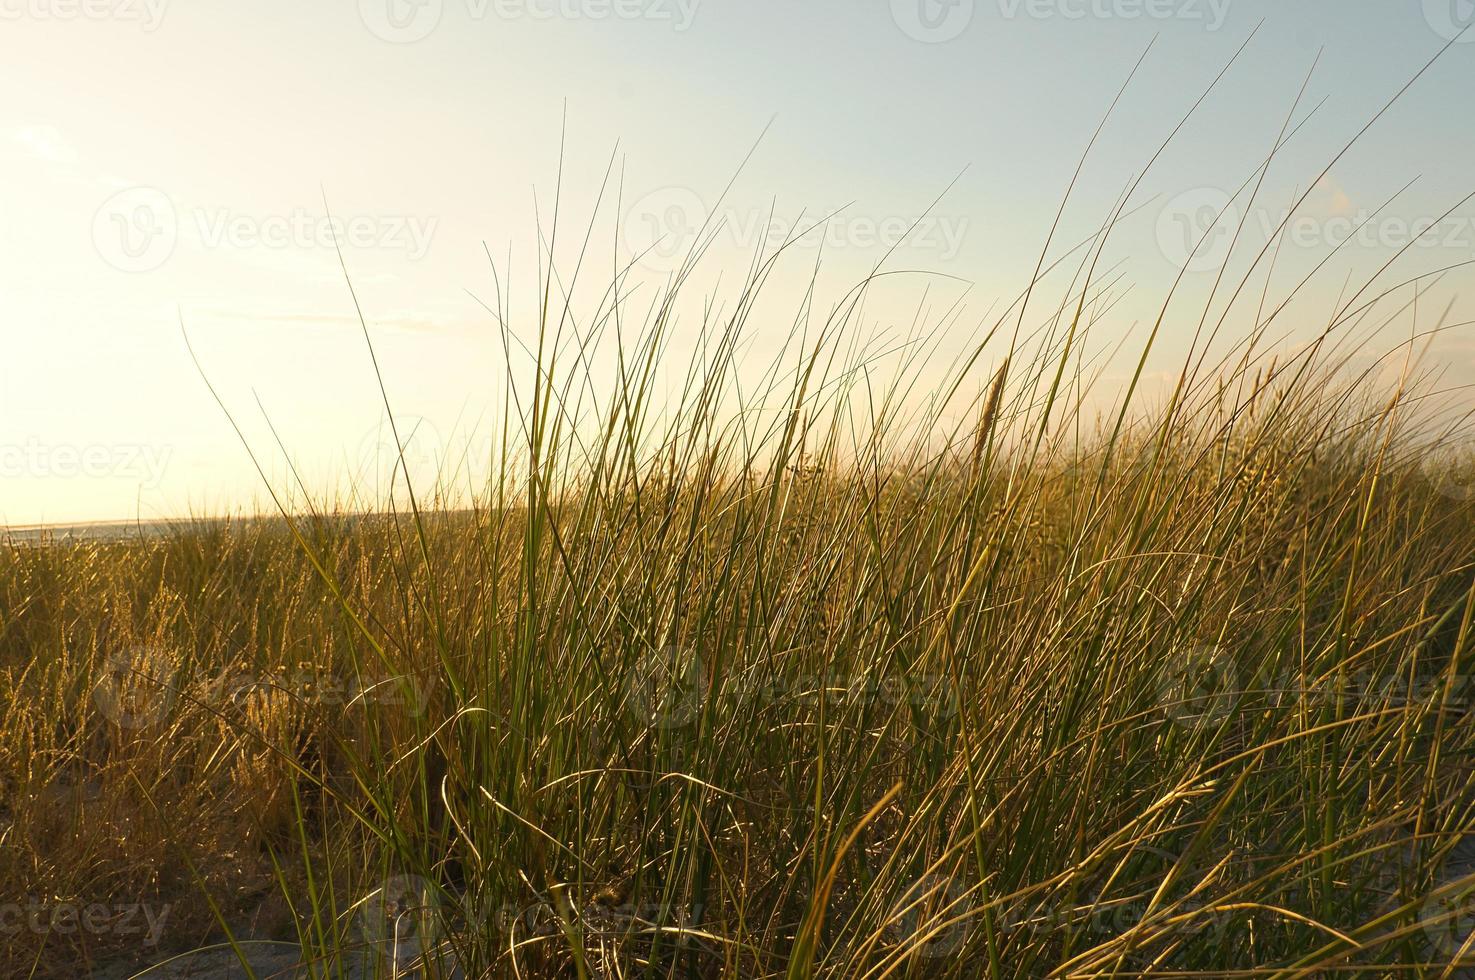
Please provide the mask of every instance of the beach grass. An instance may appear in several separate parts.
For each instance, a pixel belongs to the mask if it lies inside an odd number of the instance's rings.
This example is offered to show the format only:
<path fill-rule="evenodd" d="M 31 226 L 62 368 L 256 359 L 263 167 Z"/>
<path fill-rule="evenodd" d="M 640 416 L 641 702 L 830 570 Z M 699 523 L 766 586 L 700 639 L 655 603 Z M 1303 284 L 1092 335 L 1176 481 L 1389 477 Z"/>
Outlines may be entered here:
<path fill-rule="evenodd" d="M 402 465 L 391 496 L 312 507 L 283 487 L 278 517 L 179 525 L 146 537 L 5 544 L 0 574 L 0 892 L 8 897 L 0 974 L 67 977 L 120 960 L 141 966 L 207 944 L 285 943 L 314 975 L 577 977 L 1455 976 L 1469 963 L 1475 830 L 1475 475 L 1456 453 L 1464 429 L 1424 412 L 1436 389 L 1418 370 L 1416 337 L 1360 360 L 1420 281 L 1357 292 L 1302 343 L 1274 343 L 1280 307 L 1228 302 L 1235 318 L 1151 389 L 1142 378 L 1159 331 L 1145 338 L 1126 385 L 1102 398 L 1089 341 L 1101 292 L 1093 272 L 1109 221 L 1052 308 L 1033 293 L 1049 269 L 939 374 L 926 374 L 926 332 L 885 353 L 857 339 L 873 275 L 826 310 L 807 302 L 755 382 L 742 360 L 757 298 L 782 251 L 757 255 L 732 303 L 700 325 L 704 341 L 674 395 L 656 394 L 695 253 L 635 317 L 620 273 L 592 313 L 576 313 L 550 263 L 529 340 L 531 381 L 513 385 L 470 496 L 459 463 L 420 487 Z M 596 383 L 585 350 L 614 350 L 612 377 Z M 518 335 L 509 301 L 487 305 L 504 337 Z M 1164 320 L 1199 317 L 1164 302 Z"/>

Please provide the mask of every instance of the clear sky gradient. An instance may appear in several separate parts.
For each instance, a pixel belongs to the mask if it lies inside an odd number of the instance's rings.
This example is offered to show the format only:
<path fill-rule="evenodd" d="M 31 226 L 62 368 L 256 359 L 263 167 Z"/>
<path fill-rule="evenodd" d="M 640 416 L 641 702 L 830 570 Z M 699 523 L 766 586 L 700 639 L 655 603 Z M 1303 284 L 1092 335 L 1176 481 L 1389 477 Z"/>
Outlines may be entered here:
<path fill-rule="evenodd" d="M 1186 258 L 1179 244 L 1201 210 L 1236 189 L 1266 155 L 1307 72 L 1321 55 L 1297 119 L 1307 121 L 1273 166 L 1250 227 L 1255 235 L 1472 16 L 1470 0 L 329 0 L 0 0 L 0 456 L 0 524 L 164 517 L 254 507 L 262 488 L 239 442 L 198 378 L 180 335 L 181 314 L 203 364 L 259 448 L 276 453 L 255 401 L 259 398 L 295 459 L 324 486 L 373 467 L 382 413 L 359 328 L 325 224 L 325 192 L 383 361 L 397 416 L 421 420 L 431 446 L 450 446 L 494 425 L 504 356 L 492 322 L 474 299 L 494 294 L 483 244 L 526 276 L 536 267 L 534 188 L 548 218 L 566 106 L 565 219 L 582 229 L 612 151 L 622 178 L 622 214 L 608 203 L 596 218 L 627 254 L 698 224 L 766 125 L 772 124 L 720 212 L 731 228 L 710 258 L 718 267 L 753 244 L 770 205 L 783 223 L 843 208 L 827 236 L 806 240 L 798 275 L 775 286 L 795 290 L 824 245 L 824 279 L 835 297 L 960 173 L 960 178 L 892 264 L 958 277 L 930 283 L 934 311 L 963 297 L 957 348 L 996 301 L 1008 302 L 1024 285 L 1083 147 L 1122 80 L 1157 38 L 1088 164 L 1059 240 L 1073 243 L 1091 233 L 1188 107 L 1247 37 L 1247 51 L 1148 174 L 1107 257 L 1123 271 L 1122 297 L 1100 329 L 1117 338 L 1151 315 Z M 1310 268 L 1354 221 L 1414 180 L 1367 236 L 1345 249 L 1293 328 L 1319 329 L 1347 275 L 1376 269 L 1417 222 L 1437 217 L 1475 188 L 1475 43 L 1457 42 L 1308 196 L 1285 268 Z M 1475 258 L 1475 208 L 1466 205 L 1403 261 L 1406 277 Z M 906 328 L 927 285 L 920 277 L 880 292 L 866 313 L 873 329 Z M 1469 274 L 1461 268 L 1442 279 L 1422 308 L 1464 319 Z M 1439 348 L 1452 380 L 1475 376 L 1471 328 L 1454 329 Z M 1181 356 L 1198 315 L 1168 324 L 1162 366 Z M 1206 288 L 1214 274 L 1196 262 L 1188 283 Z M 661 277 L 662 247 L 642 271 Z"/>

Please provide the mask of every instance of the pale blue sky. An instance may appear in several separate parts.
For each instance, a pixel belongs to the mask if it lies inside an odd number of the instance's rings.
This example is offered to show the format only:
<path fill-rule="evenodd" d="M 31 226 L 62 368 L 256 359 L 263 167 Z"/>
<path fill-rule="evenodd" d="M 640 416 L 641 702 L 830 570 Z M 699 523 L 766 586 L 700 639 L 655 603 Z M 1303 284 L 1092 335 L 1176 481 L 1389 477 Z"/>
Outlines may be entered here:
<path fill-rule="evenodd" d="M 1148 176 L 1109 256 L 1123 263 L 1133 290 L 1100 328 L 1118 336 L 1154 310 L 1183 257 L 1172 254 L 1173 203 L 1236 188 L 1266 153 L 1311 61 L 1322 52 L 1304 107 L 1326 102 L 1283 153 L 1265 186 L 1266 215 L 1288 201 L 1473 12 L 1469 0 L 1388 3 L 1365 0 L 887 0 L 524 0 L 253 0 L 0 0 L 0 209 L 0 524 L 159 516 L 251 506 L 260 485 L 184 354 L 176 312 L 182 310 L 202 359 L 232 405 L 254 420 L 258 393 L 298 460 L 326 482 L 362 464 L 379 424 L 377 396 L 334 254 L 323 231 L 320 186 L 354 233 L 346 255 L 382 348 L 397 409 L 449 444 L 491 421 L 502 348 L 466 290 L 491 294 L 482 241 L 532 267 L 533 185 L 551 199 L 562 114 L 567 105 L 566 201 L 569 219 L 582 223 L 611 149 L 619 141 L 627 214 L 600 217 L 630 248 L 673 215 L 707 210 L 762 128 L 774 121 L 723 211 L 735 229 L 714 262 L 750 243 L 770 200 L 787 221 L 849 205 L 826 249 L 826 283 L 839 288 L 876 259 L 888 229 L 917 215 L 960 171 L 964 174 L 898 262 L 968 280 L 961 331 L 1022 288 L 1085 141 L 1133 62 L 1158 38 L 1087 168 L 1060 240 L 1086 236 L 1202 88 L 1259 24 L 1248 51 Z M 1475 42 L 1452 48 L 1306 201 L 1307 227 L 1286 268 L 1314 263 L 1337 226 L 1418 177 L 1393 216 L 1432 219 L 1475 187 L 1475 131 L 1468 125 Z M 1415 249 L 1403 268 L 1412 275 L 1475 256 L 1468 206 L 1438 246 Z M 1326 311 L 1346 273 L 1375 269 L 1398 242 L 1399 227 L 1381 227 L 1376 241 L 1346 250 L 1315 313 Z M 877 328 L 909 318 L 921 286 L 878 297 L 870 312 Z M 1449 364 L 1472 367 L 1467 329 L 1447 345 Z M 1164 339 L 1164 367 L 1180 353 L 1196 317 Z M 1448 277 L 1440 295 L 1459 298 L 1468 275 Z"/>

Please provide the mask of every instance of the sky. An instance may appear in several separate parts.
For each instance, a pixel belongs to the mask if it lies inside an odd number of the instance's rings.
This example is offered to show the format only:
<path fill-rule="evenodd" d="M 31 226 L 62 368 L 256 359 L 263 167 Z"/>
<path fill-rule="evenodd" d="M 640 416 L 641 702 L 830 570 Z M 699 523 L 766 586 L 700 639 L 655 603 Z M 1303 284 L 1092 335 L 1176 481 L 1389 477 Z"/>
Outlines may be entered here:
<path fill-rule="evenodd" d="M 836 216 L 796 248 L 795 268 L 775 281 L 774 311 L 796 298 L 818 259 L 824 295 L 835 300 L 894 244 L 890 267 L 909 269 L 867 303 L 869 329 L 904 331 L 918 310 L 959 310 L 945 352 L 959 349 L 1025 286 L 1088 139 L 1134 66 L 1143 59 L 1082 170 L 1056 241 L 1073 244 L 1094 233 L 1130 181 L 1147 169 L 1105 256 L 1121 283 L 1098 330 L 1105 342 L 1139 334 L 1180 272 L 1186 298 L 1211 287 L 1229 237 L 1212 232 L 1199 256 L 1188 245 L 1267 157 L 1303 85 L 1293 138 L 1277 152 L 1258 199 L 1231 204 L 1262 243 L 1302 192 L 1275 282 L 1285 286 L 1340 245 L 1334 264 L 1286 318 L 1287 335 L 1320 330 L 1342 291 L 1475 189 L 1475 129 L 1467 124 L 1475 69 L 1475 4 L 1465 0 L 349 0 L 0 0 L 0 401 L 0 526 L 248 511 L 263 504 L 264 486 L 238 436 L 200 378 L 203 369 L 276 479 L 283 447 L 314 486 L 380 479 L 386 461 L 384 411 L 334 237 L 371 330 L 396 416 L 415 432 L 429 461 L 473 445 L 497 427 L 506 357 L 495 322 L 480 303 L 495 301 L 490 252 L 525 317 L 560 170 L 563 227 L 594 226 L 624 259 L 645 252 L 637 273 L 659 283 L 699 225 L 716 215 L 724 228 L 696 283 L 720 291 L 753 246 L 819 215 Z M 1461 322 L 1475 247 L 1475 208 L 1461 204 L 1400 261 L 1404 279 L 1445 269 L 1419 307 Z M 1457 327 L 1439 340 L 1438 362 L 1452 378 L 1475 367 L 1471 327 Z M 1165 325 L 1159 368 L 1182 358 L 1199 317 L 1190 307 Z M 1449 40 L 1459 38 L 1320 181 L 1327 164 Z M 1160 156 L 1158 147 L 1243 44 L 1245 50 Z M 791 319 L 776 315 L 752 338 L 756 349 L 786 333 Z M 675 353 L 701 342 L 690 317 L 672 338 Z M 618 189 L 593 209 L 611 160 Z M 1103 374 L 1105 385 L 1126 383 L 1125 365 Z M 1367 229 L 1344 245 L 1352 226 L 1376 212 Z"/>

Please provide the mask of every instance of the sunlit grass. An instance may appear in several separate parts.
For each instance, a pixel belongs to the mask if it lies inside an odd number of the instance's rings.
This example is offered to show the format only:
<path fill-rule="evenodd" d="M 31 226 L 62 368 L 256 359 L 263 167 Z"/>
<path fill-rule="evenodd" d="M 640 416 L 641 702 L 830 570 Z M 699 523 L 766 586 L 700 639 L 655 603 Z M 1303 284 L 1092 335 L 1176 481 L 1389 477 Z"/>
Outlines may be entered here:
<path fill-rule="evenodd" d="M 147 540 L 6 546 L 0 568 L 0 893 L 40 907 L 143 904 L 166 919 L 157 934 L 0 922 L 5 975 L 79 975 L 77 963 L 148 962 L 207 943 L 283 942 L 320 977 L 423 967 L 426 976 L 975 977 L 1197 975 L 1450 974 L 1470 933 L 1475 737 L 1470 631 L 1475 604 L 1475 474 L 1433 451 L 1460 434 L 1433 425 L 1407 344 L 1390 351 L 1399 378 L 1350 366 L 1369 328 L 1403 309 L 1396 288 L 1357 296 L 1307 345 L 1267 350 L 1276 308 L 1261 304 L 1226 351 L 1198 346 L 1166 389 L 1099 397 L 1088 339 L 1100 290 L 1091 271 L 1105 236 L 1074 254 L 1082 266 L 1051 315 L 1017 301 L 942 375 L 855 341 L 868 280 L 826 312 L 808 303 L 753 385 L 739 362 L 749 314 L 779 254 L 758 256 L 671 400 L 653 394 L 693 255 L 642 319 L 630 311 L 623 272 L 591 312 L 577 312 L 552 268 L 544 271 L 530 385 L 508 382 L 503 428 L 484 445 L 493 473 L 456 507 L 463 471 L 332 512 L 302 508 L 299 486 L 281 519 L 186 525 Z M 613 384 L 595 384 L 587 358 L 599 335 L 617 352 Z M 510 303 L 487 306 L 511 338 Z"/>

